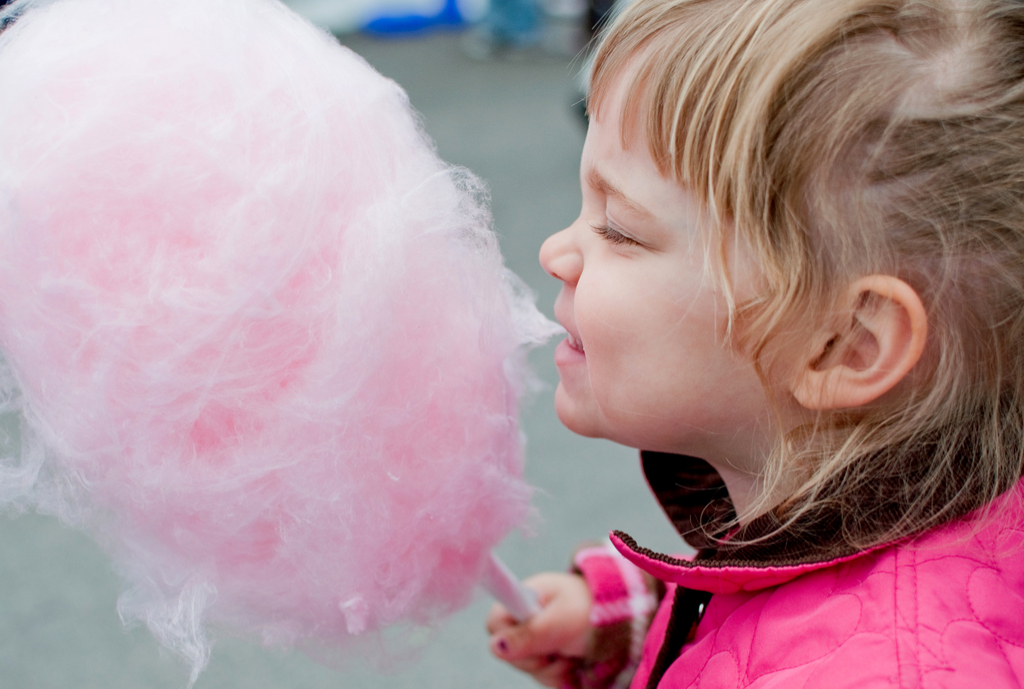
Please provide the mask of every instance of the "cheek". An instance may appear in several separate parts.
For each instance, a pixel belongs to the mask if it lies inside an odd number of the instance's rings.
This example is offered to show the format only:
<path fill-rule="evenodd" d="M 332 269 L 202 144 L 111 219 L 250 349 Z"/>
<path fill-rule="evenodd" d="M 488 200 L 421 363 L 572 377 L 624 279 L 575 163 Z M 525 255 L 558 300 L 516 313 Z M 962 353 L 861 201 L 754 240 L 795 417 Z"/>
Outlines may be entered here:
<path fill-rule="evenodd" d="M 682 284 L 678 281 L 661 281 L 661 289 L 635 293 L 627 300 L 605 291 L 600 309 L 594 308 L 580 324 L 581 332 L 586 339 L 585 326 L 592 332 L 591 344 L 585 339 L 593 388 L 596 396 L 621 409 L 631 409 L 641 413 L 648 407 L 667 408 L 676 402 L 682 388 L 705 394 L 714 394 L 733 358 L 723 344 L 725 309 L 712 294 L 696 285 Z"/>
<path fill-rule="evenodd" d="M 642 397 L 660 371 L 664 371 L 668 357 L 677 356 L 678 348 L 670 331 L 677 331 L 679 314 L 669 312 L 656 294 L 650 294 L 638 289 L 636 284 L 628 285 L 629 290 L 618 288 L 627 286 L 612 280 L 603 280 L 593 285 L 593 289 L 577 291 L 576 323 L 585 346 L 591 386 L 598 401 L 607 413 L 614 407 L 621 409 L 636 404 L 638 396 Z"/>
<path fill-rule="evenodd" d="M 575 302 L 575 312 L 576 324 L 584 343 L 589 365 L 610 363 L 611 358 L 620 356 L 632 349 L 635 333 L 643 327 L 642 318 L 638 318 L 638 300 L 628 284 L 611 276 L 603 278 L 598 276 L 587 284 L 581 281 L 577 288 Z"/>
<path fill-rule="evenodd" d="M 591 285 L 580 284 L 576 292 L 575 309 L 576 325 L 585 347 L 586 363 L 590 386 L 598 404 L 603 408 L 607 406 L 609 394 L 622 386 L 628 378 L 630 362 L 638 356 L 636 334 L 642 331 L 640 320 L 636 317 L 635 300 L 617 286 L 615 280 L 594 280 Z"/>

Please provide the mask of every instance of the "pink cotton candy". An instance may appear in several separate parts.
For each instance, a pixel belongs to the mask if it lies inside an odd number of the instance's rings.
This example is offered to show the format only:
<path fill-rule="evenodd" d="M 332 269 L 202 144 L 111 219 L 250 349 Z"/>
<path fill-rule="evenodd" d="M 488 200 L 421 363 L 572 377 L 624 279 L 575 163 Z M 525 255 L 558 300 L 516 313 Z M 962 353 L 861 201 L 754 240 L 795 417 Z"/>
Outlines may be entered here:
<path fill-rule="evenodd" d="M 7 412 L 20 417 L 20 440 L 0 465 L 0 502 L 51 513 L 92 533 L 111 554 L 127 585 L 118 607 L 125 620 L 143 620 L 161 641 L 187 658 L 196 677 L 209 655 L 206 621 L 282 644 L 332 644 L 398 622 L 429 623 L 465 604 L 493 548 L 529 511 L 516 409 L 527 376 L 522 352 L 553 332 L 517 279 L 504 268 L 478 180 L 439 161 L 400 88 L 274 0 L 58 0 L 15 4 L 5 16 L 20 15 L 0 37 L 0 344 L 5 360 L 0 376 Z"/>

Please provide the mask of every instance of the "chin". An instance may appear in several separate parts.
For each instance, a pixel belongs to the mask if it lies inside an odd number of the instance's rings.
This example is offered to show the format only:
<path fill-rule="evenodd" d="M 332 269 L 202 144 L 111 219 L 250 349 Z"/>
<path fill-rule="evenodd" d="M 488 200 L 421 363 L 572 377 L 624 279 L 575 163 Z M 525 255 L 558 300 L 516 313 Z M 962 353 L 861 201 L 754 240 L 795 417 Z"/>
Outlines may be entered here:
<path fill-rule="evenodd" d="M 592 401 L 582 404 L 570 397 L 560 385 L 555 393 L 555 412 L 563 426 L 576 434 L 589 438 L 599 438 L 633 446 L 629 443 L 623 441 L 610 432 L 596 403 Z"/>
<path fill-rule="evenodd" d="M 597 420 L 594 410 L 586 408 L 590 405 L 581 405 L 572 399 L 568 395 L 560 385 L 555 396 L 555 405 L 556 413 L 561 423 L 572 432 L 585 437 L 594 438 L 608 438 L 602 425 Z"/>

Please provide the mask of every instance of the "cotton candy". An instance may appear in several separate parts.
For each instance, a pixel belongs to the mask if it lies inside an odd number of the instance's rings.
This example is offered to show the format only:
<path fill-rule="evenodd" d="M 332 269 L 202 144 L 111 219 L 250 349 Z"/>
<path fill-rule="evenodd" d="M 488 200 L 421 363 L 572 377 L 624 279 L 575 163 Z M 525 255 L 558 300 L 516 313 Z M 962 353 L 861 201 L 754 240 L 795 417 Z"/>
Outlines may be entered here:
<path fill-rule="evenodd" d="M 275 644 L 336 645 L 397 623 L 430 624 L 466 603 L 492 548 L 529 513 L 516 406 L 529 380 L 523 352 L 553 333 L 525 288 L 503 265 L 479 180 L 440 161 L 400 88 L 274 0 L 54 0 L 16 3 L 0 17 L 9 26 L 0 37 L 0 402 L 18 426 L 0 463 L 0 502 L 14 509 L 37 509 L 90 532 L 111 555 L 126 584 L 118 608 L 125 621 L 144 621 L 159 640 L 188 660 L 194 681 L 210 655 L 209 623 Z"/>

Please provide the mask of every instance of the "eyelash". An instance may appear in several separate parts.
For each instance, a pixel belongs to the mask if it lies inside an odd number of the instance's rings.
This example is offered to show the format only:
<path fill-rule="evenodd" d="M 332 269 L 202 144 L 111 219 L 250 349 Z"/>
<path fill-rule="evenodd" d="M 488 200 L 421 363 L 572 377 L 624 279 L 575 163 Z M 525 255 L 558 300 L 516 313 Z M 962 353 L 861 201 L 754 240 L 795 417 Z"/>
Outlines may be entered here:
<path fill-rule="evenodd" d="M 623 234 L 607 225 L 591 225 L 596 233 L 605 240 L 612 244 L 619 245 L 638 245 L 639 242 Z"/>

